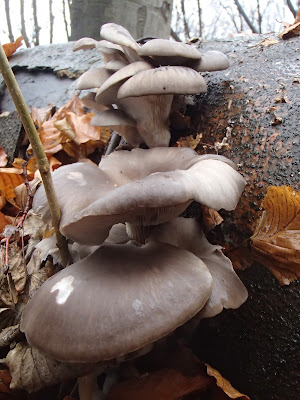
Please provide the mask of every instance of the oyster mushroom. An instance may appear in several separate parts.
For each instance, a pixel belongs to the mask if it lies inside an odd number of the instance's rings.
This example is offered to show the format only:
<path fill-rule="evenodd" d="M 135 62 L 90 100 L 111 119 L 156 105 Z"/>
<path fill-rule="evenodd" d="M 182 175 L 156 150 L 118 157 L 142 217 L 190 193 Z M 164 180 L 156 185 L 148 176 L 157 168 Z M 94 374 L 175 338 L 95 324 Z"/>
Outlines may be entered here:
<path fill-rule="evenodd" d="M 131 224 L 137 235 L 147 235 L 142 226 L 156 225 L 168 221 L 182 213 L 193 200 L 217 210 L 221 208 L 228 210 L 234 209 L 246 182 L 234 168 L 234 165 L 225 157 L 213 155 L 200 156 L 193 150 L 186 148 L 154 148 L 148 150 L 138 149 L 116 152 L 102 159 L 99 166 L 85 163 L 77 163 L 61 167 L 53 173 L 53 179 L 62 213 L 60 229 L 63 234 L 76 242 L 93 245 L 101 244 L 108 235 L 109 230 L 115 223 L 124 222 Z M 34 211 L 41 213 L 45 221 L 50 219 L 49 211 L 44 190 L 41 186 L 36 193 L 33 204 Z M 137 237 L 140 242 L 143 238 Z"/>
<path fill-rule="evenodd" d="M 140 142 L 140 136 L 149 147 L 168 146 L 170 140 L 169 123 L 169 117 L 174 96 L 197 94 L 206 92 L 206 84 L 203 78 L 197 71 L 213 71 L 227 68 L 229 64 L 226 56 L 219 52 L 200 53 L 195 47 L 182 43 L 172 42 L 162 39 L 154 39 L 141 46 L 137 43 L 126 29 L 116 24 L 106 24 L 102 26 L 100 33 L 105 42 L 111 41 L 114 46 L 119 46 L 123 53 L 125 61 L 132 64 L 122 66 L 119 62 L 111 68 L 117 71 L 102 84 L 98 90 L 95 102 L 105 105 L 114 104 L 136 121 L 138 139 L 133 141 L 131 136 L 128 143 L 136 147 Z M 138 64 L 147 65 L 148 71 L 135 69 L 130 65 Z M 104 62 L 108 68 L 106 53 L 101 50 L 101 46 L 97 45 L 103 54 Z M 120 60 L 116 57 L 115 61 Z"/>
<path fill-rule="evenodd" d="M 211 277 L 204 263 L 190 252 L 167 244 L 152 242 L 142 246 L 132 241 L 125 244 L 110 244 L 102 246 L 92 254 L 59 272 L 45 282 L 28 303 L 21 317 L 21 330 L 25 333 L 28 343 L 48 356 L 57 360 L 73 363 L 103 363 L 139 351 L 172 332 L 179 326 L 183 324 L 201 310 L 211 293 Z M 79 380 L 81 400 L 91 400 L 91 378 Z"/>

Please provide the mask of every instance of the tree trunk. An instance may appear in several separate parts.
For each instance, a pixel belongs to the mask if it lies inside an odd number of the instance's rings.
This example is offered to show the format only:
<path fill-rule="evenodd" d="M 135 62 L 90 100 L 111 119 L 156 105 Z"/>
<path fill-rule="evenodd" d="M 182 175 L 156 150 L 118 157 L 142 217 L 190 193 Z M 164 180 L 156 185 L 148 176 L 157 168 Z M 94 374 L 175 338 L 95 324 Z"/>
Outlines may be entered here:
<path fill-rule="evenodd" d="M 20 5 L 21 23 L 21 32 L 27 48 L 31 47 L 26 31 L 25 21 L 24 12 L 24 0 L 22 0 L 20 1 Z"/>
<path fill-rule="evenodd" d="M 109 22 L 113 22 L 121 25 L 128 29 L 135 39 L 147 36 L 153 36 L 163 38 L 169 38 L 170 34 L 170 28 L 173 0 L 102 0 L 73 0 L 70 4 L 71 28 L 71 35 L 70 40 L 77 40 L 82 37 L 91 37 L 100 40 L 99 30 L 102 25 Z"/>
<path fill-rule="evenodd" d="M 14 35 L 13 37 L 11 22 L 10 15 L 9 0 L 5 0 L 5 7 L 6 15 L 7 25 L 8 29 L 9 37 L 10 42 L 14 42 Z"/>

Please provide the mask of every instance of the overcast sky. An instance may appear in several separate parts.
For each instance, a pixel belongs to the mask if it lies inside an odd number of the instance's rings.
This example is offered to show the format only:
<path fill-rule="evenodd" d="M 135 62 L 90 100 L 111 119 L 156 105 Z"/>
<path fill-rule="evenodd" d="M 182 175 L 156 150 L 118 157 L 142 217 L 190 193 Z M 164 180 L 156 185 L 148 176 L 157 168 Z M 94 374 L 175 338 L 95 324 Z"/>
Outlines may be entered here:
<path fill-rule="evenodd" d="M 236 13 L 236 8 L 232 0 L 201 0 L 203 22 L 205 26 L 205 34 L 207 38 L 216 37 L 227 37 L 228 35 L 237 33 L 224 7 L 230 6 L 231 9 L 227 8 L 228 12 L 232 11 Z M 285 0 L 260 0 L 261 9 L 266 33 L 270 27 L 277 32 L 281 30 L 281 22 L 286 21 L 292 23 L 294 18 L 285 5 Z M 40 44 L 49 44 L 49 17 L 48 0 L 37 0 L 38 22 L 41 28 L 40 33 Z M 54 43 L 66 42 L 67 40 L 63 19 L 62 8 L 62 0 L 53 0 L 54 27 L 53 40 Z M 10 0 L 10 12 L 13 31 L 15 39 L 21 35 L 20 10 L 20 0 Z M 191 27 L 191 32 L 192 36 L 197 35 L 197 0 L 185 0 L 186 13 L 188 21 Z M 33 25 L 32 0 L 24 0 L 25 4 L 25 14 L 27 35 L 31 39 L 33 35 Z M 0 13 L 1 17 L 0 34 L 0 39 L 2 44 L 9 42 L 5 14 L 5 7 L 4 0 L 0 0 Z M 256 0 L 240 0 L 247 12 L 256 5 Z M 176 19 L 176 9 L 181 13 L 180 0 L 174 0 L 173 27 Z M 293 0 L 294 7 L 296 8 L 296 0 Z M 245 30 L 249 31 L 245 23 Z M 180 38 L 184 39 L 183 33 Z M 215 29 L 209 27 L 213 25 Z"/>

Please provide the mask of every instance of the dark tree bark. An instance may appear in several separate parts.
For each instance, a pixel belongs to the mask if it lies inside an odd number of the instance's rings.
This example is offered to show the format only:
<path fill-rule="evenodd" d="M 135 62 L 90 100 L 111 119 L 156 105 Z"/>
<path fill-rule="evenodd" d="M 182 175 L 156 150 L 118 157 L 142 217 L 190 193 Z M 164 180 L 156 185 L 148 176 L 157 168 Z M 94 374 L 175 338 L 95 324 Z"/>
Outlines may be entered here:
<path fill-rule="evenodd" d="M 37 7 L 36 0 L 32 0 L 33 17 L 34 23 L 34 45 L 37 46 L 39 45 L 39 34 L 40 28 L 38 24 L 37 13 Z"/>
<path fill-rule="evenodd" d="M 24 9 L 24 0 L 20 0 L 20 4 L 21 22 L 21 32 L 27 48 L 31 47 L 30 42 L 27 35 L 26 30 L 25 24 Z"/>
<path fill-rule="evenodd" d="M 203 24 L 202 19 L 202 8 L 201 10 L 200 0 L 197 0 L 198 15 L 199 31 L 199 37 L 202 37 Z"/>
<path fill-rule="evenodd" d="M 239 12 L 243 17 L 246 22 L 252 31 L 254 33 L 258 33 L 257 29 L 254 26 L 248 17 L 243 8 L 238 0 L 234 0 L 234 2 L 236 5 Z"/>
<path fill-rule="evenodd" d="M 151 36 L 169 38 L 171 31 L 170 26 L 171 22 L 172 6 L 173 0 L 164 0 L 159 7 L 151 0 L 72 0 L 70 3 L 71 33 L 70 40 L 77 40 L 82 37 L 91 37 L 100 40 L 100 35 L 99 30 L 102 25 L 108 22 L 113 22 L 121 25 L 128 29 L 135 39 L 146 36 Z"/>
<path fill-rule="evenodd" d="M 9 0 L 5 0 L 5 6 L 6 18 L 10 42 L 14 42 L 14 35 L 13 37 L 11 22 L 10 15 Z"/>

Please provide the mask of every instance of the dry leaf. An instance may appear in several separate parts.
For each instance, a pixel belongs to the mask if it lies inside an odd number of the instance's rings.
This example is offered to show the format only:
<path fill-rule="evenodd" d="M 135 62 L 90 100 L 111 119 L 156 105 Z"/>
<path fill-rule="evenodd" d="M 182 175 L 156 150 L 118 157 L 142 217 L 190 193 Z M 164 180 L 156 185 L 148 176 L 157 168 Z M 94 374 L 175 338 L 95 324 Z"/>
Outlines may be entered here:
<path fill-rule="evenodd" d="M 180 138 L 177 142 L 177 146 L 180 147 L 187 147 L 193 149 L 193 150 L 196 149 L 200 142 L 202 138 L 202 134 L 200 132 L 199 135 L 198 133 L 194 139 L 193 135 L 192 135 L 185 137 Z"/>
<path fill-rule="evenodd" d="M 7 327 L 3 329 L 0 334 L 0 348 L 3 347 L 10 345 L 11 342 L 14 341 L 19 334 L 20 333 L 19 324 L 16 325 Z"/>
<path fill-rule="evenodd" d="M 252 249 L 255 255 L 255 258 L 272 271 L 282 284 L 288 284 L 300 276 L 300 192 L 296 192 L 290 187 L 285 186 L 279 187 L 270 186 L 265 198 L 262 203 L 261 207 L 265 209 L 262 216 L 252 237 Z"/>
<path fill-rule="evenodd" d="M 11 391 L 9 387 L 11 381 L 11 377 L 9 371 L 6 369 L 1 369 L 0 372 L 0 393 L 10 393 Z"/>
<path fill-rule="evenodd" d="M 8 159 L 7 161 L 7 155 L 4 150 L 4 149 L 0 147 L 0 167 L 5 167 L 7 163 Z"/>
<path fill-rule="evenodd" d="M 54 104 L 49 104 L 49 105 L 43 108 L 36 108 L 32 107 L 31 110 L 31 116 L 37 128 L 40 128 L 44 122 L 50 119 L 54 110 L 55 109 Z"/>
<path fill-rule="evenodd" d="M 6 365 L 8 366 L 12 379 L 10 385 L 11 389 L 22 389 L 31 392 L 37 391 L 43 388 L 43 387 L 53 385 L 60 382 L 74 378 L 78 376 L 87 374 L 91 371 L 97 368 L 97 364 L 87 364 L 63 363 L 47 357 L 41 353 L 36 349 L 30 347 L 23 343 L 18 343 L 15 348 L 8 353 L 6 359 Z"/>
<path fill-rule="evenodd" d="M 274 38 L 267 38 L 263 40 L 258 44 L 264 46 L 268 46 L 276 44 L 280 43 L 278 42 L 280 41 Z"/>
<path fill-rule="evenodd" d="M 22 292 L 25 286 L 26 280 L 26 267 L 25 263 L 23 259 L 22 250 L 18 246 L 16 242 L 9 243 L 8 259 L 10 276 L 11 276 L 14 286 L 17 292 L 18 293 Z M 2 268 L 5 266 L 1 266 Z"/>
<path fill-rule="evenodd" d="M 219 213 L 215 210 L 206 206 L 201 206 L 202 211 L 203 223 L 203 229 L 206 233 L 214 229 L 215 227 L 223 222 L 223 219 Z"/>
<path fill-rule="evenodd" d="M 286 28 L 278 35 L 281 38 L 285 40 L 300 35 L 300 7 L 299 9 L 295 19 L 294 23 L 290 25 L 291 24 L 287 24 Z"/>
<path fill-rule="evenodd" d="M 23 37 L 21 36 L 17 38 L 15 42 L 11 43 L 4 44 L 3 47 L 5 53 L 8 59 L 23 43 L 22 44 Z"/>
<path fill-rule="evenodd" d="M 20 173 L 18 172 L 11 173 L 6 170 L 12 170 L 15 168 L 1 168 L 0 171 L 0 195 L 4 197 L 5 199 L 9 201 L 13 200 L 16 196 L 14 190 L 14 188 L 23 183 L 24 179 Z"/>
<path fill-rule="evenodd" d="M 3 213 L 0 210 L 0 237 L 1 235 L 1 234 L 3 231 L 6 225 L 10 223 L 9 222 Z"/>
<path fill-rule="evenodd" d="M 178 400 L 187 395 L 192 393 L 205 391 L 210 383 L 206 376 L 197 375 L 193 376 L 184 376 L 181 371 L 170 369 L 164 369 L 138 378 L 134 378 L 121 383 L 112 389 L 112 390 L 108 396 L 108 400 L 152 400 L 156 399 L 173 400 Z"/>
<path fill-rule="evenodd" d="M 210 366 L 209 364 L 205 364 L 207 368 L 207 372 L 208 374 L 216 379 L 217 386 L 223 390 L 230 399 L 250 400 L 250 398 L 233 388 L 229 381 L 222 377 L 220 373 L 215 369 Z"/>
<path fill-rule="evenodd" d="M 49 119 L 42 123 L 38 122 L 40 138 L 44 149 L 48 154 L 54 154 L 63 150 L 70 156 L 76 159 L 81 157 L 85 157 L 93 151 L 95 147 L 102 147 L 106 145 L 110 137 L 110 130 L 102 127 L 90 126 L 90 122 L 94 115 L 93 113 L 85 114 L 83 104 L 78 96 L 74 96 L 68 103 L 61 108 Z M 35 115 L 38 113 L 35 110 Z"/>

